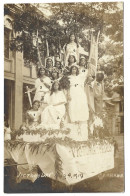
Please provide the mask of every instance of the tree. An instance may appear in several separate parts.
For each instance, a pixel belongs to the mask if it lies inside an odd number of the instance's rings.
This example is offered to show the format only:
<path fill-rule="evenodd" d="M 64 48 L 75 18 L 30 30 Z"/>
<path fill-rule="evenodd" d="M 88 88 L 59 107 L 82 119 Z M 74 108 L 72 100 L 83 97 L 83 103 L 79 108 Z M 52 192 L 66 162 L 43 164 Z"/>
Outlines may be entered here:
<path fill-rule="evenodd" d="M 71 32 L 77 33 L 75 34 L 80 37 L 80 44 L 84 47 L 86 51 L 89 51 L 90 40 L 89 33 L 90 29 L 94 29 L 96 34 L 100 29 L 99 46 L 99 62 L 101 69 L 105 72 L 108 77 L 112 76 L 112 81 L 114 78 L 118 79 L 118 83 L 123 74 L 123 9 L 119 8 L 123 5 L 117 2 L 97 2 L 87 3 L 63 3 L 41 4 L 20 4 L 20 11 L 15 8 L 17 4 L 5 4 L 5 14 L 7 14 L 9 9 L 15 9 L 13 26 L 16 36 L 12 38 L 10 45 L 12 50 L 24 51 L 24 58 L 30 62 L 38 64 L 37 44 L 33 44 L 37 37 L 37 32 L 38 30 L 39 44 L 39 48 L 41 56 L 43 60 L 46 55 L 46 39 L 49 45 L 51 53 L 58 52 L 60 49 L 60 44 L 62 48 L 63 46 L 68 40 L 68 34 Z M 52 14 L 48 17 L 46 17 L 42 10 L 44 8 L 50 10 Z"/>

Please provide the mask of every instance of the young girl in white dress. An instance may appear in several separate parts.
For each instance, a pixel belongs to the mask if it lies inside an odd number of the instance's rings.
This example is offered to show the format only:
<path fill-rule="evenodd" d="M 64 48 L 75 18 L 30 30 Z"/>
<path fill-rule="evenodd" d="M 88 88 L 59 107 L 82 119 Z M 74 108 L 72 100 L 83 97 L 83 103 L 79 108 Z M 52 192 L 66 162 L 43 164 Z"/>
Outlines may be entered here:
<path fill-rule="evenodd" d="M 60 82 L 56 81 L 52 84 L 51 92 L 45 95 L 44 99 L 44 103 L 48 104 L 47 105 L 43 112 L 42 111 L 41 118 L 41 122 L 44 128 L 45 127 L 49 127 L 53 128 L 53 126 L 58 128 L 60 125 L 61 121 L 64 117 L 65 113 L 65 109 L 66 99 L 64 94 L 62 90 L 61 92 L 59 88 L 59 83 Z"/>
<path fill-rule="evenodd" d="M 30 129 L 34 129 L 35 131 L 35 129 L 38 125 L 40 123 L 41 117 L 41 111 L 39 110 L 40 104 L 41 103 L 37 100 L 35 100 L 32 105 L 32 109 L 28 110 L 26 113 L 26 127 L 28 127 Z"/>
<path fill-rule="evenodd" d="M 51 86 L 51 82 L 50 78 L 46 76 L 46 71 L 44 67 L 41 67 L 38 72 L 38 77 L 35 82 L 35 88 L 29 90 L 32 92 L 32 91 L 36 91 L 35 94 L 34 99 L 33 101 L 37 100 L 40 101 L 42 100 L 47 92 L 49 92 Z"/>

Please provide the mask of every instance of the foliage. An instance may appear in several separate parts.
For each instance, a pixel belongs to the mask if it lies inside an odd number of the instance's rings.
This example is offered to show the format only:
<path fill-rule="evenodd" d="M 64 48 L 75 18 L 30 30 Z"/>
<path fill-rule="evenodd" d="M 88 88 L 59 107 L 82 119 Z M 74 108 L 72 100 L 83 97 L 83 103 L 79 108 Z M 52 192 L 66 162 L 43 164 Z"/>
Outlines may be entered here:
<path fill-rule="evenodd" d="M 25 147 L 22 149 L 24 152 L 26 144 L 27 145 L 29 145 L 29 147 L 32 153 L 36 152 L 36 155 L 39 151 L 41 154 L 42 149 L 46 148 L 43 153 L 45 153 L 46 150 L 49 151 L 47 150 L 51 149 L 55 150 L 55 144 L 59 144 L 64 146 L 69 147 L 73 150 L 74 149 L 86 148 L 87 146 L 88 150 L 94 153 L 96 153 L 92 150 L 98 145 L 102 146 L 101 147 L 100 151 L 104 150 L 103 148 L 105 144 L 108 148 L 109 149 L 105 149 L 109 151 L 110 150 L 110 146 L 108 145 L 113 145 L 113 140 L 110 138 L 109 137 L 105 139 L 95 138 L 85 141 L 76 141 L 71 139 L 67 137 L 66 136 L 64 140 L 62 140 L 59 138 L 50 138 L 48 139 L 44 142 L 26 142 L 18 140 L 12 141 L 13 140 L 5 141 L 5 144 L 6 148 L 11 150 L 11 151 L 17 148 L 18 147 Z M 87 153 L 86 151 L 85 153 Z"/>
<path fill-rule="evenodd" d="M 95 35 L 100 29 L 99 46 L 99 61 L 100 69 L 105 72 L 108 83 L 112 80 L 116 80 L 116 83 L 119 84 L 123 77 L 123 8 L 121 10 L 118 6 L 123 7 L 122 3 L 114 2 L 95 2 L 87 3 L 62 3 L 40 4 L 20 4 L 21 8 L 17 10 L 15 4 L 5 4 L 5 14 L 8 14 L 8 10 L 11 8 L 15 9 L 14 17 L 13 26 L 15 32 L 15 36 L 13 36 L 10 45 L 11 49 L 14 50 L 24 51 L 24 58 L 30 62 L 32 62 L 37 66 L 39 63 L 38 59 L 37 46 L 34 42 L 36 41 L 37 33 L 38 30 L 38 39 L 39 47 L 42 63 L 44 63 L 44 59 L 46 55 L 46 40 L 48 41 L 50 52 L 50 54 L 54 54 L 58 53 L 64 45 L 66 43 L 69 41 L 68 36 L 72 31 L 79 37 L 79 41 L 86 51 L 89 51 L 90 43 L 90 30 L 93 29 L 95 30 Z M 50 16 L 46 17 L 41 10 L 43 8 L 50 10 L 52 14 Z"/>
<path fill-rule="evenodd" d="M 29 127 L 21 126 L 19 130 L 13 131 L 12 134 L 13 138 L 16 138 L 16 136 L 20 136 L 25 134 L 28 135 L 37 135 L 37 134 L 41 136 L 39 137 L 45 136 L 43 135 L 49 136 L 54 135 L 52 136 L 57 135 L 60 133 L 63 135 L 68 135 L 70 133 L 70 129 L 60 130 L 61 129 L 51 130 L 52 129 L 48 130 L 40 128 L 37 129 L 36 127 L 35 130 L 30 129 Z"/>

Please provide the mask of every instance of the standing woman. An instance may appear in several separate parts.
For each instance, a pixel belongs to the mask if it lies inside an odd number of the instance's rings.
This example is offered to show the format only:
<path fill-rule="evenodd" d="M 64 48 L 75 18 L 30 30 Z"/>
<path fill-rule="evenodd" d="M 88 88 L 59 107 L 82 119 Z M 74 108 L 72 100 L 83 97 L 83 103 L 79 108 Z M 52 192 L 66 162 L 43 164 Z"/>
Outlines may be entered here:
<path fill-rule="evenodd" d="M 74 54 L 76 58 L 76 62 L 78 65 L 79 61 L 79 55 L 82 54 L 88 56 L 88 52 L 85 51 L 83 47 L 82 48 L 80 44 L 79 43 L 78 38 L 77 36 L 77 40 L 75 35 L 73 32 L 71 35 L 70 33 L 69 42 L 69 43 L 64 46 L 64 56 L 65 66 L 68 66 L 68 60 L 70 53 L 74 53 Z"/>
<path fill-rule="evenodd" d="M 68 91 L 68 96 L 69 114 L 70 120 L 72 123 L 75 122 L 83 122 L 88 120 L 89 116 L 88 105 L 86 93 L 85 94 L 84 88 L 85 78 L 83 77 L 79 74 L 79 70 L 77 65 L 72 65 L 70 69 L 70 76 L 68 76 L 70 83 L 70 87 Z"/>
<path fill-rule="evenodd" d="M 74 53 L 76 57 L 77 60 L 79 57 L 79 53 L 78 48 L 79 46 L 77 42 L 76 44 L 76 38 L 73 32 L 71 35 L 70 33 L 69 42 L 69 43 L 64 46 L 64 54 L 65 66 L 68 66 L 68 60 L 70 53 Z"/>
<path fill-rule="evenodd" d="M 42 100 L 47 92 L 49 92 L 51 85 L 51 81 L 49 77 L 47 76 L 46 75 L 46 71 L 44 67 L 40 67 L 39 71 L 38 72 L 38 77 L 35 82 L 35 88 L 34 88 L 29 91 L 33 92 L 31 91 L 36 91 L 35 94 L 34 99 L 33 101 L 37 100 L 40 101 Z"/>

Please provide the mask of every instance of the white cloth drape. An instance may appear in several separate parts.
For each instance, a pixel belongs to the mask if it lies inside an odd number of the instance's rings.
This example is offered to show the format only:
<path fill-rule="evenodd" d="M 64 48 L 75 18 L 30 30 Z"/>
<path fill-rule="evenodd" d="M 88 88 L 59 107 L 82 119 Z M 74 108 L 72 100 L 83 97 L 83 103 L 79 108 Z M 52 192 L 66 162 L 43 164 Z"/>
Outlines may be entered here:
<path fill-rule="evenodd" d="M 65 113 L 65 107 L 66 99 L 64 93 L 61 91 L 57 91 L 59 92 L 53 92 L 53 93 L 51 96 L 50 93 L 46 94 L 46 97 L 45 95 L 44 100 L 48 105 L 43 111 L 41 115 L 41 123 L 46 125 L 47 124 L 49 125 L 54 124 L 58 124 L 60 123 L 62 118 L 64 117 Z M 54 105 L 56 104 L 60 104 L 60 105 Z M 59 103 L 63 103 L 61 104 Z"/>

